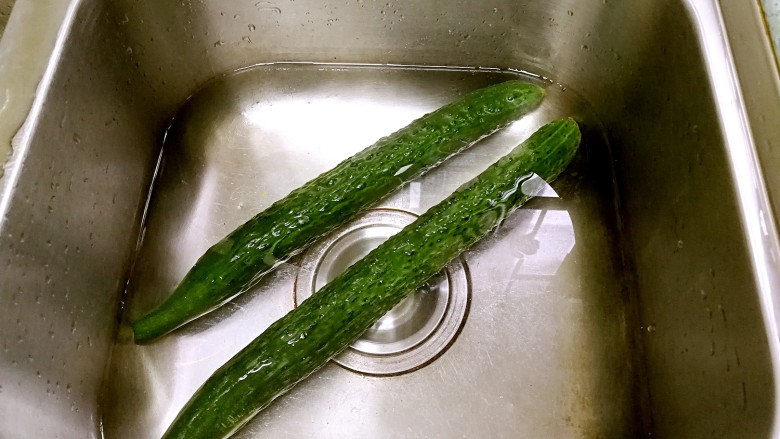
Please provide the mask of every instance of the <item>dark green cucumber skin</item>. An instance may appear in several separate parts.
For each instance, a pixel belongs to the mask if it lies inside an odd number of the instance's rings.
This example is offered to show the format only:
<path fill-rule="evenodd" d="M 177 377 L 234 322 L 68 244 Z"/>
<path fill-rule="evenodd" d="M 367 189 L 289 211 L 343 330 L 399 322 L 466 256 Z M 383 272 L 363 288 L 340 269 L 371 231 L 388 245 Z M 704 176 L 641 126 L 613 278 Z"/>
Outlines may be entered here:
<path fill-rule="evenodd" d="M 461 99 L 424 116 L 310 181 L 254 217 L 209 249 L 196 263 L 169 297 L 157 307 L 133 323 L 134 340 L 138 343 L 151 341 L 216 308 L 250 288 L 265 274 L 306 247 L 319 237 L 331 231 L 405 183 L 417 177 L 443 160 L 537 107 L 544 96 L 544 90 L 535 85 L 519 81 L 507 81 L 470 93 Z"/>
<path fill-rule="evenodd" d="M 274 399 L 316 370 L 354 341 L 379 318 L 416 288 L 438 272 L 449 262 L 496 227 L 507 214 L 530 198 L 518 189 L 531 172 L 548 181 L 555 179 L 574 157 L 580 142 L 580 131 L 575 121 L 564 119 L 545 125 L 530 138 L 473 180 L 371 252 L 295 309 L 274 323 L 212 375 L 187 403 L 165 435 L 165 439 L 228 438 Z"/>

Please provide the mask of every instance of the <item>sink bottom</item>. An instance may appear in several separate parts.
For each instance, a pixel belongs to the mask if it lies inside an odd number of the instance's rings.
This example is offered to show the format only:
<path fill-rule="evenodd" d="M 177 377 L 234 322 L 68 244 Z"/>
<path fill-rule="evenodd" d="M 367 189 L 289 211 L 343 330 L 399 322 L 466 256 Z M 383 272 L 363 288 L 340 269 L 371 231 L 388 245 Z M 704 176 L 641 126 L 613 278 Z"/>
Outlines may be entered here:
<path fill-rule="evenodd" d="M 547 82 L 548 97 L 536 112 L 500 131 L 391 195 L 375 206 L 418 214 L 433 206 L 553 118 L 573 116 L 583 125 L 583 146 L 577 160 L 553 186 L 559 197 L 537 198 L 511 216 L 503 226 L 462 257 L 470 292 L 468 316 L 450 346 L 430 361 L 403 375 L 371 376 L 331 363 L 260 413 L 237 437 L 630 437 L 638 432 L 637 374 L 632 329 L 636 327 L 614 197 L 615 190 L 609 150 L 601 124 L 574 90 Z M 241 223 L 303 183 L 412 120 L 473 89 L 523 74 L 486 70 L 295 64 L 273 64 L 254 67 L 212 80 L 184 103 L 168 130 L 144 226 L 143 239 L 131 279 L 124 321 L 132 320 L 164 299 L 202 252 Z M 121 331 L 105 382 L 103 429 L 106 437 L 159 437 L 191 395 L 211 373 L 271 323 L 294 308 L 293 292 L 298 271 L 311 269 L 303 257 L 282 265 L 251 291 L 156 343 L 136 347 Z"/>

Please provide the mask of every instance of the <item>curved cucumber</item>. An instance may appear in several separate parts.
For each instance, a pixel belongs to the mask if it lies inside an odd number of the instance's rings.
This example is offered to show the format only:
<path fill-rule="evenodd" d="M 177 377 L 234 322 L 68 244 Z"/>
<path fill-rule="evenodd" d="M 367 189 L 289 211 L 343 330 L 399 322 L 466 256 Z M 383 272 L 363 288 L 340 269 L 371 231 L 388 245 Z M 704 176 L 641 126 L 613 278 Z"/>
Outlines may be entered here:
<path fill-rule="evenodd" d="M 351 218 L 405 183 L 417 177 L 450 156 L 539 106 L 544 94 L 543 88 L 520 81 L 508 81 L 478 90 L 421 118 L 348 159 L 302 186 L 254 217 L 209 249 L 200 258 L 169 297 L 156 308 L 133 323 L 134 341 L 141 343 L 157 338 L 218 307 L 253 286 L 261 277 L 320 237 Z"/>
<path fill-rule="evenodd" d="M 580 140 L 579 128 L 572 119 L 554 121 L 543 127 L 530 138 L 466 185 L 382 244 L 296 308 L 277 321 L 212 375 L 187 403 L 163 438 L 224 438 L 231 435 L 274 399 L 320 367 L 355 340 L 378 319 L 416 288 L 443 268 L 446 264 L 497 226 L 507 214 L 531 198 L 520 189 L 532 172 L 547 181 L 554 179 L 565 169 L 576 153 Z"/>

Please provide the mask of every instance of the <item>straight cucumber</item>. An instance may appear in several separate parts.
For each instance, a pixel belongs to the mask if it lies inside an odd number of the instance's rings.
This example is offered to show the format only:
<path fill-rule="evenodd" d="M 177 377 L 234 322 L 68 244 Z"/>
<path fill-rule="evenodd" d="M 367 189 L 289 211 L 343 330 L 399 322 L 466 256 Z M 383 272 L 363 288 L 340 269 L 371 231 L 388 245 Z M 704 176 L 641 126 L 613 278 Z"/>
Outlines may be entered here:
<path fill-rule="evenodd" d="M 157 338 L 196 318 L 217 308 L 254 285 L 261 277 L 320 237 L 350 219 L 403 184 L 419 176 L 445 159 L 525 114 L 539 105 L 544 95 L 543 89 L 531 84 L 514 80 L 483 88 L 416 120 L 409 125 L 341 163 L 302 186 L 251 219 L 205 252 L 166 300 L 132 324 L 135 342 L 142 343 Z"/>
<path fill-rule="evenodd" d="M 274 323 L 212 375 L 187 403 L 165 435 L 166 439 L 224 438 L 233 434 L 274 399 L 316 370 L 354 341 L 377 320 L 416 288 L 442 269 L 446 264 L 497 226 L 507 214 L 532 197 L 521 190 L 522 184 L 533 172 L 548 182 L 553 180 L 566 168 L 578 149 L 581 134 L 575 121 L 564 119 L 548 124 L 473 180 L 382 244 L 296 308 Z"/>

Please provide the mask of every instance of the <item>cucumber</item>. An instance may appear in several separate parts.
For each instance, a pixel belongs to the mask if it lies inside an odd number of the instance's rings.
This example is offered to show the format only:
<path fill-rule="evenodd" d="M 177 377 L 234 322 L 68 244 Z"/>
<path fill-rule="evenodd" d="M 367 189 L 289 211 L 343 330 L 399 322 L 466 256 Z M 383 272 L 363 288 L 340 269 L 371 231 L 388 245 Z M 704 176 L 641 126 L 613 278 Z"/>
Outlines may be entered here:
<path fill-rule="evenodd" d="M 302 186 L 251 219 L 205 252 L 169 297 L 154 309 L 134 322 L 132 326 L 135 342 L 143 343 L 159 337 L 204 314 L 217 308 L 254 285 L 261 277 L 320 237 L 351 218 L 405 183 L 419 176 L 448 157 L 523 115 L 539 105 L 544 95 L 543 88 L 515 80 L 483 88 L 414 121 L 410 125 L 379 141 Z"/>
<path fill-rule="evenodd" d="M 299 306 L 274 323 L 212 375 L 188 402 L 165 434 L 164 439 L 225 438 L 234 433 L 270 402 L 320 367 L 354 341 L 377 320 L 416 288 L 442 269 L 446 264 L 493 229 L 511 212 L 531 197 L 520 189 L 532 172 L 549 181 L 557 177 L 574 157 L 580 142 L 580 130 L 572 119 L 562 119 L 546 125 L 506 156 L 361 259 Z"/>

